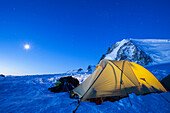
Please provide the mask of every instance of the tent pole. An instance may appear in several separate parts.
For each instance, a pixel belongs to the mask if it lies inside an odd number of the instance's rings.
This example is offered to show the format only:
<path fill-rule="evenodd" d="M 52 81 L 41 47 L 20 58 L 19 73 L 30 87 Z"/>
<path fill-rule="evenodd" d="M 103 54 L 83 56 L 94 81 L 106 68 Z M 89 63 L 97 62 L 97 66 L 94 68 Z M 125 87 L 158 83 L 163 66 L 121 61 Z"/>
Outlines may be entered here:
<path fill-rule="evenodd" d="M 127 94 L 129 101 L 132 107 L 132 103 L 129 97 L 129 95 L 126 90 L 125 86 L 122 80 L 124 68 L 125 62 L 125 61 L 124 59 L 122 66 L 121 74 L 120 85 L 120 91 L 121 89 L 121 85 L 123 84 L 126 95 Z"/>

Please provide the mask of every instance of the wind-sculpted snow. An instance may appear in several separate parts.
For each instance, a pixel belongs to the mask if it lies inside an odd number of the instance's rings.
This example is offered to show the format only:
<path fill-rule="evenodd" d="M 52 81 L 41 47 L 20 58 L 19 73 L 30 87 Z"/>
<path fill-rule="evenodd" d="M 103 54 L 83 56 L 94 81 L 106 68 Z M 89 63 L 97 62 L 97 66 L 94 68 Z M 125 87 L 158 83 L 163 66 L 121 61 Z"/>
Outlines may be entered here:
<path fill-rule="evenodd" d="M 168 39 L 143 39 L 145 40 L 139 39 L 132 39 L 132 41 L 147 54 L 152 58 L 154 62 L 153 63 L 157 64 L 162 63 L 166 63 L 170 62 L 170 40 Z"/>
<path fill-rule="evenodd" d="M 162 64 L 149 66 L 144 67 L 147 69 L 160 81 L 167 76 L 168 76 L 169 73 L 170 75 L 170 63 L 166 63 Z"/>
<path fill-rule="evenodd" d="M 75 103 L 71 105 L 69 104 L 76 101 L 75 99 L 71 99 L 70 100 L 69 95 L 67 92 L 63 93 L 53 93 L 48 90 L 49 87 L 53 86 L 53 85 L 58 78 L 65 76 L 71 76 L 75 77 L 81 82 L 83 82 L 89 75 L 90 77 L 90 73 L 79 73 L 75 72 L 77 73 L 58 74 L 54 75 L 49 75 L 27 76 L 13 76 L 1 77 L 0 80 L 0 113 L 71 113 L 76 108 L 78 104 Z M 120 113 L 149 113 L 147 112 L 154 113 L 156 112 L 161 113 L 169 113 L 170 111 L 170 105 L 165 98 L 170 100 L 170 93 L 168 92 L 166 93 L 162 93 L 160 94 L 156 93 L 145 95 L 140 95 L 130 94 L 129 96 L 129 100 L 128 98 L 124 98 L 120 100 L 115 102 L 111 102 L 107 101 L 103 103 L 100 105 L 96 105 L 95 103 L 85 102 L 81 102 L 81 104 L 77 111 L 77 113 Z M 168 75 L 169 71 L 169 68 L 164 68 L 164 66 L 169 66 L 169 64 L 159 66 L 155 67 L 146 67 L 151 71 L 157 70 L 164 70 Z M 158 75 L 159 71 L 158 72 L 156 77 L 161 79 L 161 73 L 159 74 Z M 131 101 L 132 105 L 130 103 Z"/>

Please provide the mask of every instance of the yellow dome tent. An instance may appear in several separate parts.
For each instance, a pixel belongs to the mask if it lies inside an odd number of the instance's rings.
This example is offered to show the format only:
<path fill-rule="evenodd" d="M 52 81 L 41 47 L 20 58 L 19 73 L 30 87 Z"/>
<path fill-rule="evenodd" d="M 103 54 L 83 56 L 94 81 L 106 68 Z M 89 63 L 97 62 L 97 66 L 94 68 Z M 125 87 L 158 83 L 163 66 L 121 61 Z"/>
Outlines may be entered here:
<path fill-rule="evenodd" d="M 123 60 L 125 61 L 114 61 L 103 59 L 96 67 L 96 69 L 84 82 L 74 89 L 73 88 L 73 93 L 77 94 L 82 101 L 86 101 L 86 100 L 91 98 L 106 97 L 110 97 L 114 96 L 125 97 L 129 95 L 127 94 L 133 93 L 138 94 L 136 95 L 142 94 L 140 95 L 155 92 L 166 92 L 166 90 L 153 74 L 143 67 L 135 63 L 129 61 Z"/>

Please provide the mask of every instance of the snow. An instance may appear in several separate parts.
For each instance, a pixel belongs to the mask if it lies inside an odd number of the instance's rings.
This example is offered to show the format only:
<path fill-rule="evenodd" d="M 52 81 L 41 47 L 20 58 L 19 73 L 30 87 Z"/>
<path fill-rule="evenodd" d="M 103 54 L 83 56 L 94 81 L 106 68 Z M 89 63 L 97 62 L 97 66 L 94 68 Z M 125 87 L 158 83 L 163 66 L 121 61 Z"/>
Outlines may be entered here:
<path fill-rule="evenodd" d="M 143 51 L 136 45 L 132 42 L 133 41 L 128 39 L 124 39 L 120 42 L 118 42 L 113 45 L 112 46 L 109 50 L 108 48 L 107 54 L 106 52 L 104 59 L 113 60 L 119 61 L 122 60 L 127 60 L 137 63 L 141 65 L 147 65 L 152 62 L 152 60 L 149 55 L 148 55 Z"/>
<path fill-rule="evenodd" d="M 160 64 L 149 66 L 144 67 L 147 69 L 160 81 L 164 78 L 169 74 L 170 74 L 170 63 L 163 63 L 165 64 Z"/>
<path fill-rule="evenodd" d="M 72 76 L 78 79 L 81 84 L 91 73 L 87 71 L 82 71 L 72 70 L 65 73 L 57 74 L 38 75 L 16 76 L 12 76 L 0 77 L 0 113 L 18 113 L 22 112 L 27 113 L 25 112 L 32 113 L 47 113 L 45 112 L 52 113 L 56 112 L 59 113 L 71 113 L 79 105 L 75 103 L 70 105 L 70 103 L 74 102 L 77 100 L 69 98 L 69 94 L 67 92 L 61 93 L 54 93 L 49 91 L 48 88 L 53 86 L 56 81 L 57 80 L 62 77 L 68 76 Z M 150 113 L 156 113 L 154 112 L 163 113 L 170 113 L 170 103 L 167 101 L 170 101 L 170 92 L 165 93 L 154 93 L 145 95 L 141 95 L 129 94 L 129 98 L 124 98 L 120 100 L 115 102 L 111 102 L 107 101 L 98 106 L 94 103 L 86 102 L 82 102 L 76 113 L 83 113 L 81 112 L 92 113 Z M 170 74 L 170 40 L 166 39 L 130 39 L 136 45 L 150 56 L 154 61 L 156 65 L 144 66 L 155 75 L 158 80 L 161 80 L 169 74 Z M 113 51 L 111 53 L 107 54 L 105 58 L 114 60 L 116 58 L 118 51 L 123 45 L 130 40 L 125 39 L 120 42 L 116 42 L 116 47 L 112 47 Z M 131 46 L 128 50 L 133 52 L 133 48 Z M 91 66 L 93 72 L 96 66 Z"/>
<path fill-rule="evenodd" d="M 80 82 L 82 82 L 91 74 L 89 73 L 84 72 L 80 73 L 76 72 L 75 73 L 59 74 L 51 75 L 17 76 L 13 76 L 1 77 L 0 80 L 0 113 L 17 113 L 21 112 L 38 113 L 47 113 L 45 112 L 52 113 L 56 112 L 59 113 L 70 113 L 76 108 L 78 104 L 77 103 L 69 104 L 76 101 L 76 99 L 73 99 L 69 98 L 69 94 L 67 92 L 61 93 L 53 93 L 48 90 L 49 87 L 53 86 L 53 85 L 58 78 L 65 76 L 70 76 L 70 75 L 77 78 Z M 111 102 L 107 101 L 99 105 L 94 104 L 96 103 L 84 102 L 79 103 L 81 104 L 77 111 L 77 113 L 84 113 L 82 112 L 91 113 L 146 113 L 152 113 L 156 112 L 161 113 L 169 113 L 170 111 L 170 104 L 165 98 L 169 100 L 170 102 L 170 92 L 165 92 L 167 93 L 160 93 L 162 94 L 154 93 L 146 95 L 139 95 L 131 94 L 130 93 L 129 98 L 124 98 L 120 100 L 115 102 Z M 152 73 L 157 73 L 155 76 L 160 79 L 170 73 L 170 64 L 166 63 L 168 64 L 164 64 L 153 66 L 149 66 L 145 68 L 149 69 Z M 154 71 L 157 70 L 156 72 Z M 161 72 L 163 71 L 164 73 Z"/>
<path fill-rule="evenodd" d="M 131 39 L 135 44 L 147 54 L 152 58 L 154 62 L 152 63 L 157 64 L 170 62 L 170 39 Z"/>
<path fill-rule="evenodd" d="M 129 40 L 139 41 L 144 43 L 148 42 L 157 43 L 161 43 L 159 42 L 163 43 L 167 43 L 168 42 L 169 44 L 170 40 L 170 39 L 131 39 Z"/>
<path fill-rule="evenodd" d="M 113 50 L 109 55 L 108 53 L 105 57 L 105 59 L 114 60 L 116 59 L 118 51 L 122 45 L 123 46 L 126 42 L 127 44 L 128 40 L 124 39 L 120 42 L 117 42 L 116 45 L 119 45 L 117 47 L 113 49 Z"/>
<path fill-rule="evenodd" d="M 118 61 L 122 59 L 129 60 L 138 63 L 142 65 L 151 65 L 155 64 L 166 63 L 170 62 L 170 39 L 123 39 L 122 41 L 118 42 L 115 43 L 105 55 L 105 58 L 103 59 L 114 60 L 118 60 Z M 131 42 L 131 45 L 127 45 L 128 42 Z M 144 53 L 141 52 L 143 51 Z M 147 56 L 149 57 L 146 57 Z M 143 58 L 144 57 L 146 58 Z"/>

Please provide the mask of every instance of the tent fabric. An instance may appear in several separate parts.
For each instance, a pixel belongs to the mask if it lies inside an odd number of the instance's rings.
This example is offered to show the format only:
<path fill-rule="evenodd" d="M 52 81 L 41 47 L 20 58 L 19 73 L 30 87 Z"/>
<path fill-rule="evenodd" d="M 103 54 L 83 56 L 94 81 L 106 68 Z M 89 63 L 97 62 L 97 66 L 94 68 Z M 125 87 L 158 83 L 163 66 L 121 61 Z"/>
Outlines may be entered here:
<path fill-rule="evenodd" d="M 77 94 L 80 98 L 82 101 L 86 101 L 87 99 L 100 97 L 104 97 L 117 96 L 124 97 L 128 96 L 129 93 L 141 94 L 145 94 L 153 92 L 166 92 L 166 90 L 153 74 L 143 67 L 135 63 L 126 60 L 122 61 L 114 61 L 103 59 L 105 60 L 100 61 L 96 69 L 84 82 L 74 89 L 73 88 L 73 92 Z"/>

